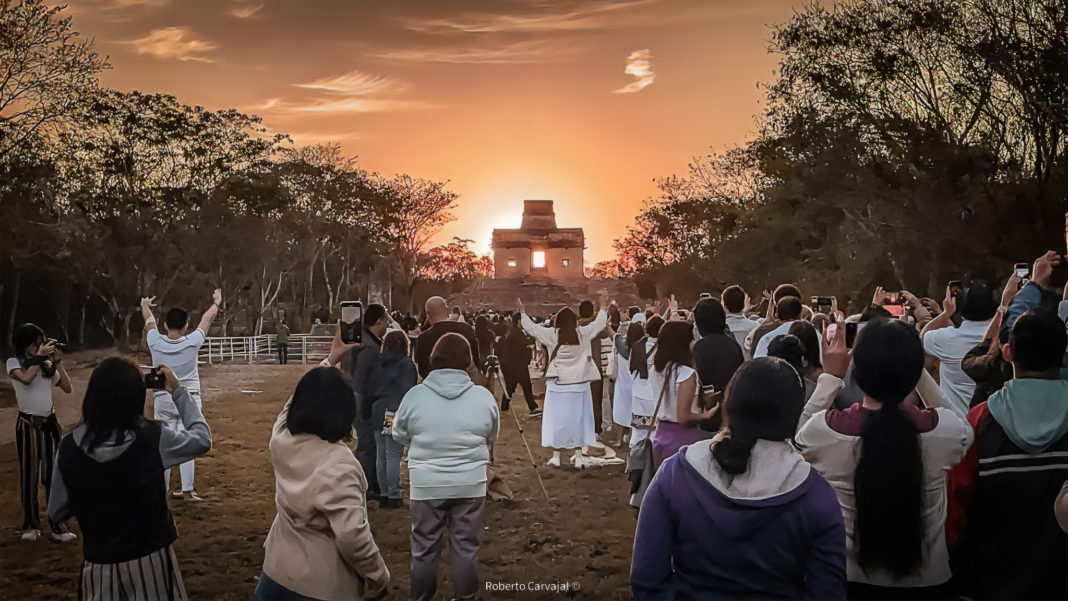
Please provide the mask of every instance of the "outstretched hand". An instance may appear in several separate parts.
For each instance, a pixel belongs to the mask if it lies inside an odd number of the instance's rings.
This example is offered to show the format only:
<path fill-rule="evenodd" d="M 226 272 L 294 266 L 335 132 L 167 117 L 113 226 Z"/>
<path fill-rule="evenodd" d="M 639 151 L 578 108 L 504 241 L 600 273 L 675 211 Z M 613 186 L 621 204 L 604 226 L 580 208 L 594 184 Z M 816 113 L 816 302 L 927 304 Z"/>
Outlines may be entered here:
<path fill-rule="evenodd" d="M 833 323 L 827 324 L 824 328 L 821 345 L 823 354 L 822 359 L 824 371 L 839 378 L 844 378 L 851 361 L 851 355 L 846 346 L 846 324 L 835 316 Z"/>
<path fill-rule="evenodd" d="M 522 315 L 526 314 L 525 310 L 525 306 L 522 300 L 518 298 L 517 299 L 517 303 L 516 308 L 517 306 L 517 314 Z"/>
<path fill-rule="evenodd" d="M 157 305 L 155 302 L 156 296 L 151 297 L 143 297 L 140 302 L 140 306 L 144 309 L 151 309 L 157 307 Z"/>
<path fill-rule="evenodd" d="M 1010 277 L 1005 286 L 1001 299 L 1001 306 L 1007 307 L 1012 301 L 1016 294 L 1019 290 L 1022 279 L 1015 271 Z"/>
<path fill-rule="evenodd" d="M 1041 287 L 1045 289 L 1049 289 L 1049 284 L 1053 269 L 1062 263 L 1062 257 L 1055 251 L 1050 250 L 1036 260 L 1032 267 L 1032 280 Z"/>
<path fill-rule="evenodd" d="M 341 326 L 341 320 L 338 320 L 335 330 L 335 334 L 334 338 L 331 342 L 329 361 L 331 365 L 337 364 L 346 353 L 360 344 L 358 343 L 347 343 L 342 341 L 341 336 L 342 327 Z"/>
<path fill-rule="evenodd" d="M 222 298 L 222 290 L 218 288 L 213 291 L 213 300 L 214 304 L 221 306 Z"/>

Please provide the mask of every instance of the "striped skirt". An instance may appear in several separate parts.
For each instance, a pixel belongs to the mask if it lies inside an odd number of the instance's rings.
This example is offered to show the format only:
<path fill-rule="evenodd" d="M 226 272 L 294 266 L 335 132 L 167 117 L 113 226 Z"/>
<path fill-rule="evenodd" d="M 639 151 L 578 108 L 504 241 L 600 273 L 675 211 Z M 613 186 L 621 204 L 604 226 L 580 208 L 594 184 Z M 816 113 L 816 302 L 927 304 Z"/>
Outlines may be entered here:
<path fill-rule="evenodd" d="M 186 601 L 187 597 L 177 560 L 172 547 L 170 545 L 135 560 L 112 564 L 100 564 L 84 561 L 79 586 L 79 600 L 84 601 L 151 601 L 155 600 Z"/>

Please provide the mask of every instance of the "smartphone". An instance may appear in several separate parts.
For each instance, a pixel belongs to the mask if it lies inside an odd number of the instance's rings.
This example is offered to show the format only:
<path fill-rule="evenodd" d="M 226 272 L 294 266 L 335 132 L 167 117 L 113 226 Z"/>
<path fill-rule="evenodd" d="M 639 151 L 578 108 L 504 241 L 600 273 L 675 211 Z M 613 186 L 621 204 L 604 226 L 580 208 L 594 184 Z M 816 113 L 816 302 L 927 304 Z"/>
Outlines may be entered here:
<path fill-rule="evenodd" d="M 846 328 L 846 348 L 852 349 L 859 331 L 867 324 L 855 322 L 848 322 L 845 324 Z"/>
<path fill-rule="evenodd" d="M 814 311 L 826 313 L 833 307 L 833 297 L 827 296 L 810 296 L 810 304 Z"/>
<path fill-rule="evenodd" d="M 953 280 L 948 283 L 949 293 L 953 296 L 957 296 L 963 292 L 963 283 L 959 280 Z"/>
<path fill-rule="evenodd" d="M 340 334 L 341 341 L 348 344 L 360 343 L 362 335 L 362 301 L 343 301 L 340 305 L 341 311 Z"/>
<path fill-rule="evenodd" d="M 1015 274 L 1019 277 L 1023 279 L 1028 279 L 1030 275 L 1030 268 L 1029 264 L 1025 263 L 1015 263 L 1014 268 Z"/>
<path fill-rule="evenodd" d="M 165 389 L 165 379 L 161 369 L 154 367 L 141 365 L 141 369 L 144 376 L 145 385 L 146 389 L 154 390 Z"/>
<path fill-rule="evenodd" d="M 886 305 L 902 305 L 904 300 L 900 292 L 886 292 Z"/>
<path fill-rule="evenodd" d="M 898 303 L 899 304 L 888 304 L 883 306 L 883 309 L 890 313 L 892 316 L 897 317 L 903 316 L 905 312 L 905 308 L 902 304 Z"/>

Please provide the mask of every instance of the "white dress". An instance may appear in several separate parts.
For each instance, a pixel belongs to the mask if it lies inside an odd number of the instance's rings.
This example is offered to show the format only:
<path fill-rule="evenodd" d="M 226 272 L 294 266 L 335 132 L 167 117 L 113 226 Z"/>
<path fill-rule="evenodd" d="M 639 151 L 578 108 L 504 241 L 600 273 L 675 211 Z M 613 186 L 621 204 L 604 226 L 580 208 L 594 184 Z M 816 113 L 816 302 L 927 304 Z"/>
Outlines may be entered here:
<path fill-rule="evenodd" d="M 629 361 L 616 352 L 615 357 L 618 367 L 617 375 L 614 386 L 613 411 L 612 418 L 614 423 L 624 427 L 630 427 L 631 421 L 633 376 L 629 370 Z"/>
<path fill-rule="evenodd" d="M 593 410 L 593 401 L 589 382 L 562 384 L 553 378 L 547 379 L 542 421 L 542 447 L 559 449 L 570 449 L 595 444 L 596 438 Z M 524 331 L 547 347 L 550 357 L 558 341 L 556 329 L 533 323 L 525 314 L 521 319 Z M 607 317 L 602 310 L 593 323 L 578 327 L 580 346 L 589 352 L 590 340 L 603 330 L 607 321 Z"/>
<path fill-rule="evenodd" d="M 648 379 L 639 378 L 635 372 L 631 374 L 633 379 L 631 409 L 632 417 L 651 417 L 655 409 L 656 399 L 653 386 L 656 373 L 653 364 L 652 351 L 656 344 L 656 338 L 648 337 L 646 343 L 647 369 Z M 630 446 L 635 447 L 643 440 L 649 437 L 651 431 L 641 428 L 631 428 Z M 655 389 L 659 393 L 659 388 Z"/>

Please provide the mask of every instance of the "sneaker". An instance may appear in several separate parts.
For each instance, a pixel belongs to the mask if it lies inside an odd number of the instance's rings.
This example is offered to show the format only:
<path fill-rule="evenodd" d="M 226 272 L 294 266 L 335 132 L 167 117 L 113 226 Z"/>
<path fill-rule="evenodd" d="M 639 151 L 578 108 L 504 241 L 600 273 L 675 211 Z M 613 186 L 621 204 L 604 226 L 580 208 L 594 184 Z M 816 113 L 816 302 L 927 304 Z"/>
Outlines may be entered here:
<path fill-rule="evenodd" d="M 534 418 L 541 417 L 543 414 L 543 410 L 539 408 L 535 408 L 530 410 L 530 412 L 528 416 L 530 418 Z"/>
<path fill-rule="evenodd" d="M 547 461 L 547 465 L 558 468 L 562 466 L 561 465 L 559 457 L 555 456 L 553 456 Z"/>
<path fill-rule="evenodd" d="M 64 543 L 73 541 L 77 539 L 77 535 L 72 532 L 66 532 L 64 533 L 52 533 L 51 537 L 52 541 L 56 542 L 60 542 Z"/>
<path fill-rule="evenodd" d="M 26 541 L 35 541 L 39 539 L 41 535 L 40 529 L 30 529 L 23 532 L 21 536 L 21 540 Z"/>
<path fill-rule="evenodd" d="M 181 497 L 183 501 L 187 501 L 198 502 L 203 500 L 197 493 L 194 489 L 193 491 L 187 491 L 183 492 Z"/>

